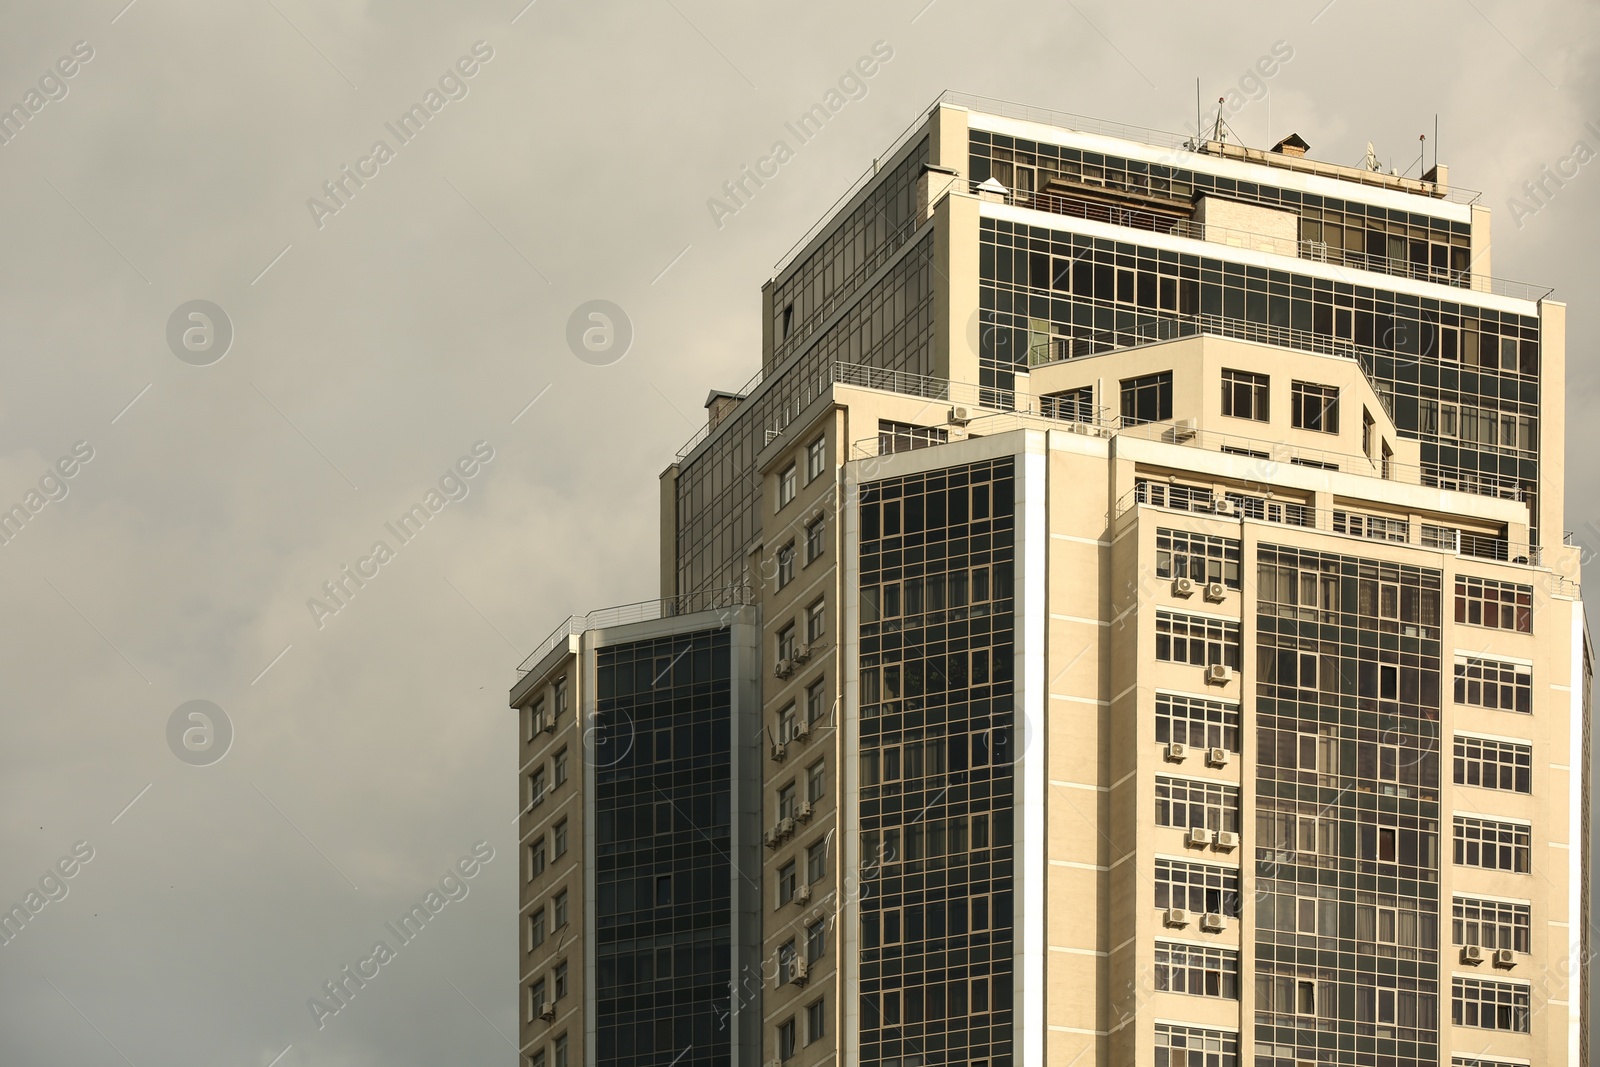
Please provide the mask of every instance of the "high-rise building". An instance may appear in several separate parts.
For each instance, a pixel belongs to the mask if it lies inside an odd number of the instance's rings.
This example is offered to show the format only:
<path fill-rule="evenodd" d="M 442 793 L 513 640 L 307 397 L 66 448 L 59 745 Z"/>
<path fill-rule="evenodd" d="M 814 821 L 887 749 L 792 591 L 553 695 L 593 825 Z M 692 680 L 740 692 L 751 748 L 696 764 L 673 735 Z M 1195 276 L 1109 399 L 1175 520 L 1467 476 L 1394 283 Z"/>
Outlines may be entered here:
<path fill-rule="evenodd" d="M 522 1052 L 536 1064 L 1041 1065 L 1472 1067 L 1589 1063 L 1584 1026 L 1591 665 L 1575 549 L 1563 535 L 1565 305 L 1490 273 L 1489 211 L 1438 166 L 1415 178 L 1315 161 L 1298 135 L 1264 151 L 946 94 L 794 249 L 762 291 L 762 370 L 743 389 L 710 395 L 707 424 L 662 474 L 660 599 L 568 621 L 530 660 L 510 702 L 521 711 L 525 854 L 571 821 L 562 861 L 526 860 L 521 929 Z M 556 947 L 552 899 L 569 901 Z M 550 998 L 562 973 L 573 1002 Z"/>

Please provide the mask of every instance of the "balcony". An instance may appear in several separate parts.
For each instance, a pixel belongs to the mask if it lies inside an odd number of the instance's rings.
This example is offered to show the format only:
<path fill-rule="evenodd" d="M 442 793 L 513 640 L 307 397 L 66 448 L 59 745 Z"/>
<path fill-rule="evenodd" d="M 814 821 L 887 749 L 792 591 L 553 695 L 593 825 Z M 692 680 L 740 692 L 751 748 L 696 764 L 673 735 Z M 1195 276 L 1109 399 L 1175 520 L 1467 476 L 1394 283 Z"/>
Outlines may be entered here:
<path fill-rule="evenodd" d="M 587 614 L 570 616 L 553 630 L 517 668 L 519 677 L 527 675 L 545 656 L 570 636 L 593 630 L 720 609 L 732 609 L 754 603 L 753 591 L 747 585 L 724 589 L 712 589 L 670 598 L 637 602 L 598 609 Z"/>

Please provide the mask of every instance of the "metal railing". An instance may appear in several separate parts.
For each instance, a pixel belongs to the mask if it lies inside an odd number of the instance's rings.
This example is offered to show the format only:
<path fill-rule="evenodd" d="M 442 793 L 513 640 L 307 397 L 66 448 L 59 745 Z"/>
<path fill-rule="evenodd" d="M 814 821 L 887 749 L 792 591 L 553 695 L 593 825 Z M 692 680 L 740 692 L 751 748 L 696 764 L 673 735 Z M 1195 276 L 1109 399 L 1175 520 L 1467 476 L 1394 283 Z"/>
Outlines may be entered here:
<path fill-rule="evenodd" d="M 517 667 L 518 675 L 525 675 L 555 648 L 569 637 L 592 630 L 689 614 L 704 611 L 745 606 L 754 602 L 754 594 L 746 585 L 733 588 L 707 590 L 670 598 L 637 602 L 598 609 L 587 614 L 570 616 L 554 629 Z"/>
<path fill-rule="evenodd" d="M 1233 228 L 1057 193 L 1008 190 L 1003 194 L 981 189 L 979 183 L 968 181 L 970 191 L 996 196 L 1008 204 L 1101 223 L 1227 246 L 1270 251 L 1311 262 L 1317 262 L 1535 302 L 1549 295 L 1554 288 L 1473 273 L 1333 247 L 1326 243 Z"/>

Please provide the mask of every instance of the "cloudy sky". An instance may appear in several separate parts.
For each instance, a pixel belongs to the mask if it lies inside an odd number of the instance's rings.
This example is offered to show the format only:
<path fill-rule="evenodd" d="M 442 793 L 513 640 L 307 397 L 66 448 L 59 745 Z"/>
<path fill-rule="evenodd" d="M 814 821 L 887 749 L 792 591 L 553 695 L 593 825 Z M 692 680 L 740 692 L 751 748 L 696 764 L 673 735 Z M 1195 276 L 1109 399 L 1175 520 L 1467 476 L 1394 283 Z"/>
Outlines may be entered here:
<path fill-rule="evenodd" d="M 758 288 L 790 245 L 940 91 L 949 88 L 1165 130 L 1192 124 L 1196 80 L 1215 101 L 1281 40 L 1294 54 L 1232 126 L 1257 147 L 1297 130 L 1322 159 L 1355 163 L 1368 143 L 1403 170 L 1439 115 L 1439 159 L 1496 210 L 1494 273 L 1551 285 L 1572 304 L 1568 527 L 1600 549 L 1600 481 L 1590 457 L 1600 445 L 1593 318 L 1583 300 L 1595 277 L 1600 161 L 1516 226 L 1506 201 L 1582 139 L 1600 151 L 1599 7 L 1581 2 L 1118 4 L 1106 0 L 989 4 L 962 0 L 795 3 L 339 0 L 61 0 L 0 10 L 0 106 L 22 105 L 29 120 L 0 147 L 5 357 L 0 366 L 0 510 L 22 505 L 30 518 L 0 549 L 0 902 L 9 907 L 45 882 L 52 899 L 0 954 L 0 1060 L 9 1065 L 416 1065 L 514 1062 L 515 1013 L 513 667 L 568 612 L 655 596 L 657 474 L 701 421 L 707 388 L 739 386 L 758 365 Z M 482 839 L 496 856 L 346 1009 L 317 1028 L 306 1002 Z M 879 42 L 893 51 L 874 78 L 750 203 L 718 225 L 706 203 Z M 565 339 L 573 310 L 598 298 L 623 308 L 635 334 L 625 358 L 602 367 L 578 359 Z M 225 759 L 202 766 L 174 755 L 168 724 L 195 699 L 219 707 L 233 733 Z M 404 546 L 385 528 L 435 489 L 450 502 Z M 387 128 L 433 90 L 445 101 L 421 133 L 404 142 Z M 340 605 L 321 592 L 346 566 L 378 571 Z M 474 474 L 446 478 L 480 441 Z M 363 563 L 381 538 L 394 557 Z"/>

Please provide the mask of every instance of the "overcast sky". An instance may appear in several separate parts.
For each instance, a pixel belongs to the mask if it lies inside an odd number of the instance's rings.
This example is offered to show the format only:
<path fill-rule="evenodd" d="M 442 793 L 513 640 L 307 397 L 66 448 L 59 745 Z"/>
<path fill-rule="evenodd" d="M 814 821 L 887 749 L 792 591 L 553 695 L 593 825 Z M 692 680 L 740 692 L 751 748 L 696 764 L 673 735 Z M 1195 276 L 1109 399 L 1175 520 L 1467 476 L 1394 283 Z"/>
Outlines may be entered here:
<path fill-rule="evenodd" d="M 1568 529 L 1600 521 L 1593 313 L 1600 162 L 1591 164 L 1518 229 L 1506 201 L 1581 139 L 1600 152 L 1595 50 L 1600 9 L 1590 3 L 1161 3 L 792 3 L 338 0 L 59 0 L 0 11 L 0 105 L 38 108 L 0 150 L 5 354 L 0 370 L 0 510 L 22 505 L 31 517 L 0 551 L 0 905 L 19 903 L 66 857 L 48 901 L 0 955 L 0 1061 L 8 1065 L 421 1065 L 513 1063 L 516 982 L 513 667 L 567 613 L 657 595 L 657 474 L 701 422 L 707 389 L 738 387 L 759 364 L 759 288 L 781 255 L 944 88 L 1179 132 L 1193 120 L 1196 77 L 1214 102 L 1282 40 L 1294 54 L 1231 125 L 1255 147 L 1298 131 L 1319 159 L 1355 163 L 1368 143 L 1403 170 L 1439 115 L 1439 158 L 1496 211 L 1494 273 L 1550 285 L 1572 305 Z M 307 1004 L 481 840 L 496 851 L 456 899 L 320 1031 Z M 879 42 L 893 57 L 750 203 L 718 226 L 706 203 Z M 592 298 L 623 307 L 636 335 L 625 359 L 595 367 L 568 349 L 568 317 Z M 234 730 L 225 759 L 196 767 L 168 747 L 173 712 L 193 699 L 220 706 Z M 481 443 L 471 477 L 445 481 L 442 508 L 410 544 L 385 530 Z M 408 142 L 386 129 L 433 89 L 444 103 Z M 377 570 L 339 609 L 321 591 L 346 566 Z M 341 204 L 322 194 L 345 166 L 369 175 Z M 225 323 L 186 318 L 196 299 L 219 306 L 234 336 L 218 361 Z"/>

